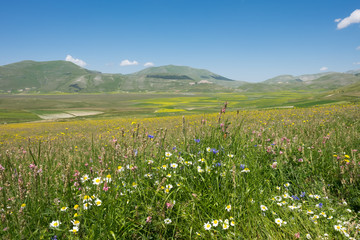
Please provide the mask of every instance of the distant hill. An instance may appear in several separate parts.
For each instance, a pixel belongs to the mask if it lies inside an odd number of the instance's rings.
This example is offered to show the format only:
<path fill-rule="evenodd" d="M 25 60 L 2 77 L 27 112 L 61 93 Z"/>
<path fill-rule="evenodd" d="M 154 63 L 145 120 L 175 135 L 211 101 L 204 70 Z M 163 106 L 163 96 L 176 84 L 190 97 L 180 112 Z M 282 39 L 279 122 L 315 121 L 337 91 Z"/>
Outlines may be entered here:
<path fill-rule="evenodd" d="M 21 92 L 34 93 L 51 93 L 58 92 L 71 93 L 75 92 L 86 93 L 109 92 L 226 92 L 263 92 L 286 91 L 296 91 L 301 90 L 306 91 L 325 92 L 334 90 L 355 84 L 354 86 L 360 82 L 360 70 L 353 70 L 345 73 L 329 72 L 296 76 L 288 75 L 281 75 L 259 83 L 250 83 L 242 81 L 236 81 L 214 73 L 204 69 L 198 69 L 185 66 L 181 66 L 169 65 L 157 67 L 151 67 L 135 73 L 126 75 L 120 74 L 109 74 L 88 70 L 68 61 L 49 61 L 45 62 L 25 61 L 0 66 L 0 92 L 23 93 Z"/>
<path fill-rule="evenodd" d="M 331 74 L 333 72 L 327 72 L 325 73 L 309 74 L 297 76 L 289 75 L 281 75 L 264 81 L 264 83 L 270 84 L 274 84 L 279 83 L 279 84 L 283 83 L 300 82 L 306 82 L 314 80 L 327 75 Z"/>
<path fill-rule="evenodd" d="M 3 66 L 0 66 L 0 90 L 3 92 L 40 92 L 44 93 L 49 92 L 102 92 L 125 91 L 211 91 L 233 91 L 233 87 L 237 87 L 245 82 L 235 81 L 206 70 L 182 66 L 177 66 L 171 65 L 159 67 L 151 67 L 135 73 L 126 75 L 118 74 L 107 74 L 99 72 L 87 70 L 67 61 L 51 61 L 45 62 L 24 61 Z"/>
<path fill-rule="evenodd" d="M 240 86 L 239 89 L 250 92 L 262 92 L 297 90 L 302 90 L 323 92 L 336 89 L 345 86 L 360 82 L 360 75 L 358 74 L 341 73 L 331 72 L 326 73 L 310 74 L 297 76 L 287 75 L 282 75 L 272 78 L 260 83 L 250 84 L 250 83 Z"/>

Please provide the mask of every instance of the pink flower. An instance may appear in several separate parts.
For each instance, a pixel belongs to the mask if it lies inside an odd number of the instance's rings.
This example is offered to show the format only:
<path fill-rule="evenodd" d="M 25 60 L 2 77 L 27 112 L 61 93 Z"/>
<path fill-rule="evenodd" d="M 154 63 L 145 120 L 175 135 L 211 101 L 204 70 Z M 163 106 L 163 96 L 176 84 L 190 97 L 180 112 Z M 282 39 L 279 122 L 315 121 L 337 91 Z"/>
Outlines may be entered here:
<path fill-rule="evenodd" d="M 277 162 L 275 162 L 270 166 L 274 169 L 277 168 Z"/>
<path fill-rule="evenodd" d="M 75 170 L 75 172 L 73 176 L 75 176 L 75 177 L 80 175 L 80 172 L 77 170 Z"/>
<path fill-rule="evenodd" d="M 166 203 L 167 209 L 174 207 L 173 206 L 173 204 L 171 203 Z"/>
<path fill-rule="evenodd" d="M 29 165 L 29 168 L 33 169 L 34 167 L 35 169 L 36 165 L 32 163 L 32 164 Z"/>
<path fill-rule="evenodd" d="M 109 190 L 109 187 L 107 186 L 107 182 L 105 182 L 104 185 L 103 189 L 105 192 Z"/>
<path fill-rule="evenodd" d="M 300 232 L 296 233 L 295 236 L 294 234 L 295 238 L 300 238 Z"/>
<path fill-rule="evenodd" d="M 303 159 L 301 158 L 297 160 L 299 161 L 297 162 L 303 162 Z"/>
<path fill-rule="evenodd" d="M 151 216 L 148 216 L 146 220 L 146 223 L 150 223 L 152 218 Z"/>

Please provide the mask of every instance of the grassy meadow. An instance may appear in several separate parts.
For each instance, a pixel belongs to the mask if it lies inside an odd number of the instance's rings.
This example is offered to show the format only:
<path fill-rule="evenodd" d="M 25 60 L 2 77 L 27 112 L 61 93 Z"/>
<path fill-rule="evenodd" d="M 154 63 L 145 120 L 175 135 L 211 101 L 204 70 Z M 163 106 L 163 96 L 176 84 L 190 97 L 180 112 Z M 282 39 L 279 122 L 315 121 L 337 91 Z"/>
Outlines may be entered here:
<path fill-rule="evenodd" d="M 40 94 L 36 95 L 26 94 L 0 94 L 0 124 L 9 123 L 55 120 L 64 121 L 78 119 L 106 119 L 122 117 L 155 117 L 188 115 L 208 113 L 216 113 L 225 101 L 230 102 L 230 106 L 232 110 L 274 108 L 309 107 L 316 105 L 322 105 L 340 103 L 352 103 L 358 101 L 358 97 L 352 96 L 333 95 L 323 94 L 320 96 L 317 92 L 300 91 L 287 91 L 259 93 L 250 92 L 236 93 L 135 93 L 81 94 Z M 89 113 L 98 112 L 98 114 L 86 114 Z M 83 114 L 72 114 L 75 112 Z"/>
<path fill-rule="evenodd" d="M 55 122 L 3 124 L 0 129 L 0 206 L 1 212 L 0 239 L 265 239 L 359 239 L 360 181 L 359 157 L 360 135 L 360 105 L 339 105 L 306 108 L 230 111 L 225 107 L 217 109 L 217 113 L 149 118 L 120 118 Z"/>

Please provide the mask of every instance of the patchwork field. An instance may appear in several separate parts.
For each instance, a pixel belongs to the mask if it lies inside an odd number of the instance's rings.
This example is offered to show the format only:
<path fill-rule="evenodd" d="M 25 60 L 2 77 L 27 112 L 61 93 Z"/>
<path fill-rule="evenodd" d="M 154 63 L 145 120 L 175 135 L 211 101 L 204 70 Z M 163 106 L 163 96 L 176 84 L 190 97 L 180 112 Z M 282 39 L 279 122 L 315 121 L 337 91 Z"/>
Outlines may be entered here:
<path fill-rule="evenodd" d="M 287 101 L 282 108 L 230 111 L 246 97 L 234 98 L 227 108 L 220 104 L 221 97 L 202 96 L 215 112 L 195 115 L 157 117 L 152 113 L 151 118 L 137 117 L 86 120 L 82 119 L 57 122 L 18 123 L 2 125 L 0 129 L 0 206 L 1 211 L 0 239 L 237 239 L 359 239 L 360 183 L 359 179 L 360 105 L 341 104 L 307 108 L 291 108 Z M 173 102 L 167 100 L 168 96 L 164 95 L 161 99 L 142 99 L 143 109 L 162 110 L 164 115 L 173 108 L 183 115 L 187 108 L 205 108 L 198 96 L 184 96 Z M 137 104 L 137 99 L 126 99 L 123 105 L 132 108 L 132 101 Z M 59 103 L 55 96 L 51 96 L 48 100 Z M 95 117 L 109 114 L 105 111 Z"/>

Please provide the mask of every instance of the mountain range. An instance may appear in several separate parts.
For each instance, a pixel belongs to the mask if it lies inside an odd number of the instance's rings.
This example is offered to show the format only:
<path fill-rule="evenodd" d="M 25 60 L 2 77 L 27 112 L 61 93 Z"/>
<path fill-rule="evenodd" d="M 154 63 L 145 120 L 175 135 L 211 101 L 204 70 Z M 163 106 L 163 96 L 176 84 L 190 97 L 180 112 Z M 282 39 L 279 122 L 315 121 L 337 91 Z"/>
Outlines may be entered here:
<path fill-rule="evenodd" d="M 0 92 L 23 93 L 21 92 L 36 93 L 54 93 L 58 92 L 69 93 L 77 92 L 82 93 L 113 92 L 262 92 L 296 90 L 307 90 L 311 91 L 324 92 L 338 89 L 356 89 L 360 86 L 360 70 L 353 70 L 343 73 L 335 72 L 331 72 L 303 75 L 299 76 L 285 75 L 278 76 L 258 83 L 252 83 L 230 79 L 203 69 L 199 69 L 183 66 L 168 65 L 164 66 L 147 68 L 141 71 L 131 74 L 112 74 L 89 70 L 67 61 L 48 61 L 44 62 L 26 61 L 22 61 L 16 63 L 0 66 Z"/>

